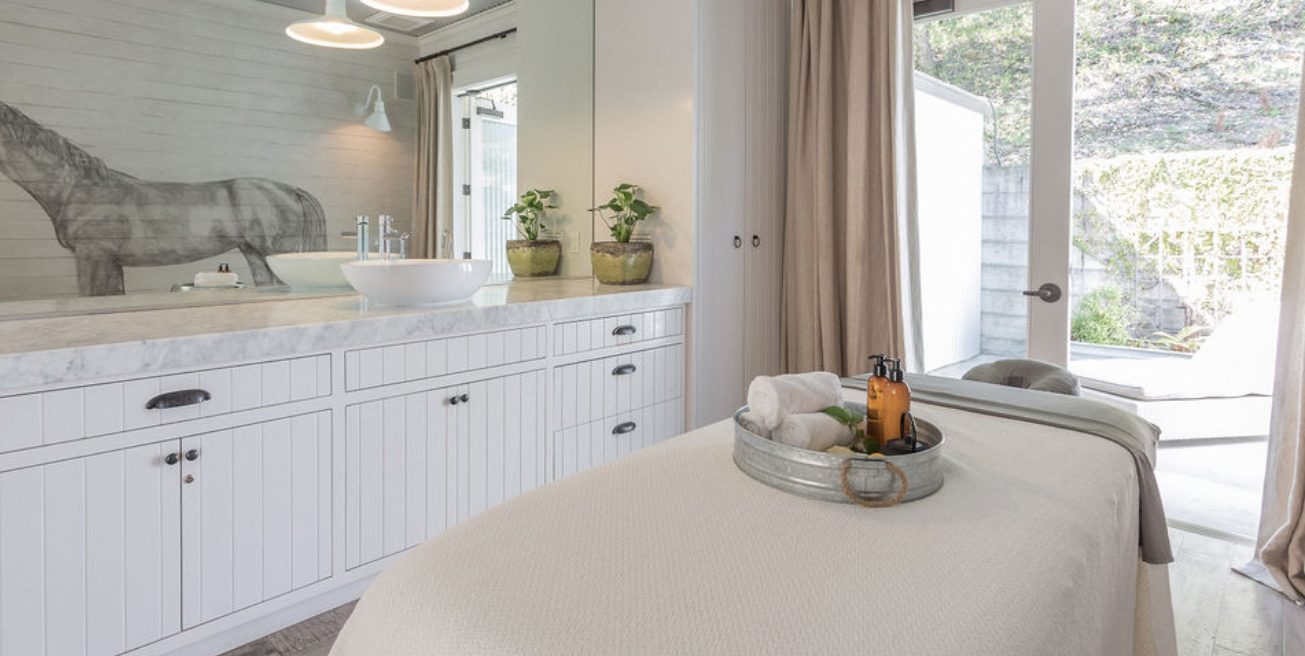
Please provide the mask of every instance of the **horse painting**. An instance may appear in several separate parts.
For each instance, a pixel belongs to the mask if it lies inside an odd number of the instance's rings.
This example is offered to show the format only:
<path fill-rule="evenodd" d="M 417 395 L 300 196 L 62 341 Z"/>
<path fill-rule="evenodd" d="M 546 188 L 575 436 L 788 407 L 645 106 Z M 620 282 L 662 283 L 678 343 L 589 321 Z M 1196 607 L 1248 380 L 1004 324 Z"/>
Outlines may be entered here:
<path fill-rule="evenodd" d="M 265 261 L 268 254 L 326 249 L 325 218 L 321 205 L 310 193 L 292 185 L 261 178 L 242 178 L 194 183 L 144 181 L 112 169 L 101 160 L 7 104 L 0 102 L 0 172 L 24 189 L 50 217 L 59 243 L 74 254 L 80 295 L 89 296 L 124 294 L 123 266 L 157 266 L 190 263 L 238 248 L 249 263 L 255 283 L 260 286 L 277 283 Z"/>

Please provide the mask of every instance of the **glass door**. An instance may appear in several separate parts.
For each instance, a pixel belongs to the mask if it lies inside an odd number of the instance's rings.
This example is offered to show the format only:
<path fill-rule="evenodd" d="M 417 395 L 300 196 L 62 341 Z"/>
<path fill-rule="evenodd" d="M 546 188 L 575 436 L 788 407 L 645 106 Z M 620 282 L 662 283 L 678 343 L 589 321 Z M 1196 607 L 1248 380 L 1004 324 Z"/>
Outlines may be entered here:
<path fill-rule="evenodd" d="M 1030 357 L 1064 365 L 1068 360 L 1068 262 L 1070 245 L 1074 0 L 1027 0 L 1023 1 L 957 0 L 954 12 L 917 21 L 913 33 L 916 74 L 915 106 L 921 303 L 925 371 L 958 377 L 976 364 L 1003 358 Z"/>

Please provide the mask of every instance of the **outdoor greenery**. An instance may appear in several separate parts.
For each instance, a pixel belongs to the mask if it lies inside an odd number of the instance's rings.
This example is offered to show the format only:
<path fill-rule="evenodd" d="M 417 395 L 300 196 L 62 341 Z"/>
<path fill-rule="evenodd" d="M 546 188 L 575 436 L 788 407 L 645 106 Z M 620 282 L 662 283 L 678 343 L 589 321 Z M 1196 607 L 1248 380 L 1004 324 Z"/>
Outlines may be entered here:
<path fill-rule="evenodd" d="M 1123 292 L 1116 287 L 1103 287 L 1088 294 L 1081 299 L 1074 310 L 1071 319 L 1071 340 L 1081 342 L 1105 345 L 1133 345 L 1137 342 L 1129 331 L 1136 315 L 1132 305 L 1125 300 Z"/>
<path fill-rule="evenodd" d="M 613 189 L 613 197 L 606 203 L 590 210 L 597 213 L 607 225 L 611 235 L 616 242 L 623 243 L 629 242 L 638 223 L 644 220 L 658 208 L 637 197 L 639 193 L 639 186 L 628 183 L 622 183 Z M 605 211 L 611 211 L 611 216 L 606 215 Z"/>
<path fill-rule="evenodd" d="M 1128 153 L 1268 147 L 1293 143 L 1302 54 L 1305 49 L 1305 0 L 1077 0 L 1076 153 L 1079 157 L 1106 158 Z M 991 100 L 995 114 L 988 161 L 1000 165 L 1026 163 L 1029 155 L 1032 58 L 1032 13 L 1029 3 L 925 23 L 914 31 L 917 70 Z"/>
<path fill-rule="evenodd" d="M 1074 243 L 1078 250 L 1107 268 L 1108 285 L 1082 296 L 1072 315 L 1073 340 L 1194 351 L 1205 333 L 1247 296 L 1280 288 L 1284 222 L 1295 135 L 1305 37 L 1305 0 L 1077 0 L 1076 18 Z M 1033 24 L 1031 2 L 921 23 L 914 31 L 916 69 L 990 101 L 994 119 L 987 122 L 987 161 L 993 167 L 1027 166 L 1030 156 Z M 1154 315 L 1171 316 L 1176 302 L 1186 317 L 1183 328 L 1159 333 Z"/>
<path fill-rule="evenodd" d="M 542 230 L 547 227 L 542 222 L 547 209 L 553 209 L 558 206 L 553 202 L 554 190 L 538 189 L 529 189 L 518 198 L 517 202 L 506 211 L 502 218 L 510 220 L 515 218 L 518 230 L 523 239 L 534 241 L 538 240 Z"/>

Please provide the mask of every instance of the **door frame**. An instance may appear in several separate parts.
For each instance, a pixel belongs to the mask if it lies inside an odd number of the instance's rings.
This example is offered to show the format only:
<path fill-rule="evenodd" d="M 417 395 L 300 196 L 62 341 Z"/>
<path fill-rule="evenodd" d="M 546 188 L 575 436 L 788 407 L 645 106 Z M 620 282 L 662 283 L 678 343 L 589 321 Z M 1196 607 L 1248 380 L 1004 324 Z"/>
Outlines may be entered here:
<path fill-rule="evenodd" d="M 1027 290 L 1034 290 L 1047 282 L 1057 285 L 1062 293 L 1054 303 L 1028 296 L 1026 331 L 1027 357 L 1063 366 L 1068 365 L 1070 345 L 1070 277 L 1075 59 L 1075 18 L 1076 0 L 955 0 L 954 11 L 922 18 L 921 23 L 1005 6 L 1030 4 L 1033 15 L 1033 67 L 1032 82 L 1030 180 Z"/>

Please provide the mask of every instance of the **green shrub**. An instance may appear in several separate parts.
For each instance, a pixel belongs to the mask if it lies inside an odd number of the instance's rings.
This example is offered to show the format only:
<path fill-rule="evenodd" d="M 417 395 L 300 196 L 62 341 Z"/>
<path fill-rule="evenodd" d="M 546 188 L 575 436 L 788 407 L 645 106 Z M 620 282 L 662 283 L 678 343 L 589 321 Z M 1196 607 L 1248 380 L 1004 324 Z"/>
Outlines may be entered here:
<path fill-rule="evenodd" d="M 1071 337 L 1072 341 L 1103 345 L 1130 345 L 1133 341 L 1130 328 L 1135 319 L 1135 311 L 1118 288 L 1104 287 L 1088 294 L 1081 299 L 1073 312 L 1071 322 Z"/>

